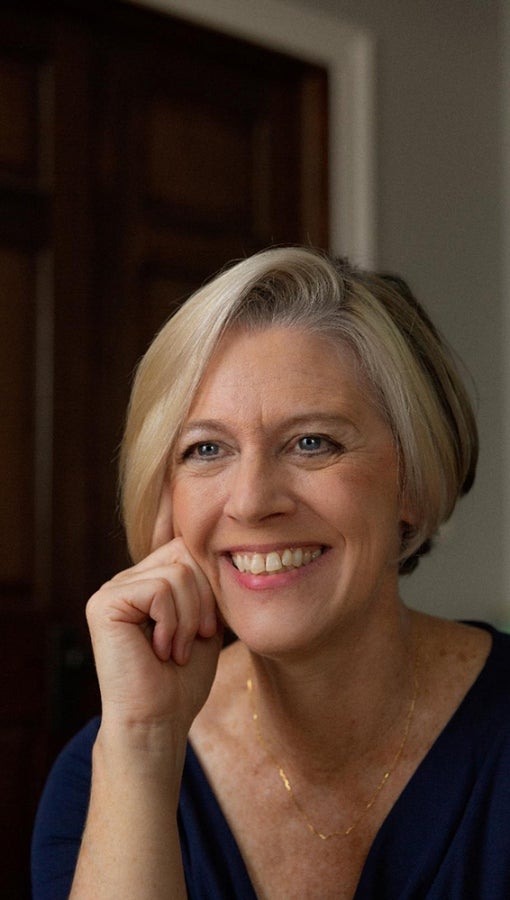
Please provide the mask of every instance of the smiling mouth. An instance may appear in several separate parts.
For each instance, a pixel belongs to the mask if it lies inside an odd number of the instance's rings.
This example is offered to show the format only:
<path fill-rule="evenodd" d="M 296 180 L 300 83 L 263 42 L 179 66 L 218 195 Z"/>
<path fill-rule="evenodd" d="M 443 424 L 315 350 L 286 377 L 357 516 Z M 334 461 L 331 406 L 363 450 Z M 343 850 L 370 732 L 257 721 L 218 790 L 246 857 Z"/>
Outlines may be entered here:
<path fill-rule="evenodd" d="M 272 551 L 266 554 L 260 553 L 232 553 L 231 558 L 233 564 L 238 571 L 255 575 L 270 574 L 304 567 L 322 555 L 324 547 L 313 547 L 311 548 L 287 548 L 281 551 Z"/>

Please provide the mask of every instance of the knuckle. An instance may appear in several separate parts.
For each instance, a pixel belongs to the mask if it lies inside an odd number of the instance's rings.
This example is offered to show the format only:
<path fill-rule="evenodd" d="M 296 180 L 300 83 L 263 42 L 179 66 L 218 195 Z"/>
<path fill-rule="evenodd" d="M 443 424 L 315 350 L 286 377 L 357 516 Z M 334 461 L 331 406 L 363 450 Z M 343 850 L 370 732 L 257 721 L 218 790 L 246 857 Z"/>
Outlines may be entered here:
<path fill-rule="evenodd" d="M 186 546 L 182 537 L 178 536 L 173 538 L 169 545 L 170 549 L 173 551 L 186 552 Z"/>
<path fill-rule="evenodd" d="M 130 567 L 115 574 L 103 587 L 109 584 L 115 584 L 125 580 L 129 577 L 132 577 L 134 571 L 134 567 Z"/>
<path fill-rule="evenodd" d="M 87 622 L 91 623 L 97 618 L 103 605 L 101 590 L 91 596 L 86 603 L 85 612 Z"/>
<path fill-rule="evenodd" d="M 156 589 L 159 588 L 163 590 L 163 592 L 167 592 L 171 590 L 171 584 L 169 579 L 163 575 L 155 575 L 152 580 L 154 585 Z"/>
<path fill-rule="evenodd" d="M 172 574 L 176 582 L 185 587 L 189 586 L 194 580 L 193 570 L 191 568 L 185 561 L 177 561 L 171 565 Z"/>

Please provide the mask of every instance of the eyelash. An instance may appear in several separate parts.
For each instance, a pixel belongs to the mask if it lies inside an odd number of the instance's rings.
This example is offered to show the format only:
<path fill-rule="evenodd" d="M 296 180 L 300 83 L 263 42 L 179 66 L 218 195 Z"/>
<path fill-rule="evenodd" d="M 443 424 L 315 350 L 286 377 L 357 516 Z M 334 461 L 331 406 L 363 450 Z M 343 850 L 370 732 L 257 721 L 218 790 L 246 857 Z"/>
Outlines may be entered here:
<path fill-rule="evenodd" d="M 331 439 L 323 435 L 310 433 L 300 436 L 295 443 L 298 448 L 304 455 L 311 456 L 318 456 L 338 453 L 342 452 L 343 448 Z M 313 451 L 311 447 L 306 450 L 299 445 L 305 441 L 316 441 L 320 442 L 320 446 Z"/>
<path fill-rule="evenodd" d="M 304 456 L 313 457 L 338 454 L 344 451 L 343 447 L 324 435 L 310 433 L 301 436 L 293 441 L 291 446 Z M 196 442 L 185 449 L 180 458 L 183 461 L 190 459 L 201 461 L 209 461 L 218 459 L 221 451 L 221 446 L 218 441 L 202 441 Z M 319 446 L 314 448 L 310 447 L 306 449 L 301 445 L 304 441 L 319 442 Z M 214 449 L 214 453 L 201 453 L 205 448 Z"/>
<path fill-rule="evenodd" d="M 209 455 L 202 455 L 198 452 L 200 448 L 216 448 L 217 452 L 219 449 L 219 443 L 215 441 L 200 441 L 193 444 L 184 451 L 181 456 L 181 460 L 183 461 L 192 457 L 199 460 L 216 459 L 218 454 L 216 453 Z"/>

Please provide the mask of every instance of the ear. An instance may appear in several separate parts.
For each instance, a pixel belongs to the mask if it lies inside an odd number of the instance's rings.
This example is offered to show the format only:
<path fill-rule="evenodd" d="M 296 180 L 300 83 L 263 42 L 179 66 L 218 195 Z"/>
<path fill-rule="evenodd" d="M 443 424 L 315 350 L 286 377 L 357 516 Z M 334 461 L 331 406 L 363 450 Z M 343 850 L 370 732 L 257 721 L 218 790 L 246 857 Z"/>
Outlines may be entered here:
<path fill-rule="evenodd" d="M 165 480 L 162 487 L 158 510 L 153 530 L 151 544 L 152 551 L 170 541 L 174 536 L 173 529 L 172 514 L 171 491 L 170 484 Z"/>

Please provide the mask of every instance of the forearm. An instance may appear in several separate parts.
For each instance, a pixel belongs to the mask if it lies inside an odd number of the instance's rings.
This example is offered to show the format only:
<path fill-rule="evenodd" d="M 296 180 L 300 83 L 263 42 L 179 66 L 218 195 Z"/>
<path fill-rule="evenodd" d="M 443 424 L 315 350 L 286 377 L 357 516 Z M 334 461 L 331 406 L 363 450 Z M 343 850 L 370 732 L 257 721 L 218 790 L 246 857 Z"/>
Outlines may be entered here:
<path fill-rule="evenodd" d="M 71 894 L 72 900 L 185 900 L 186 894 L 177 821 L 177 810 L 188 731 L 207 698 L 215 674 L 221 643 L 221 631 L 217 626 L 214 596 L 207 579 L 178 537 L 105 584 L 86 604 L 102 701 L 102 723 L 94 746 L 89 810 Z"/>
<path fill-rule="evenodd" d="M 100 735 L 94 749 L 92 786 L 89 811 L 70 900 L 133 900 L 186 899 L 186 894 L 177 821 L 177 805 L 184 755 L 182 743 L 174 747 L 166 745 L 159 750 L 141 748 L 117 751 L 111 741 L 102 739 Z"/>

